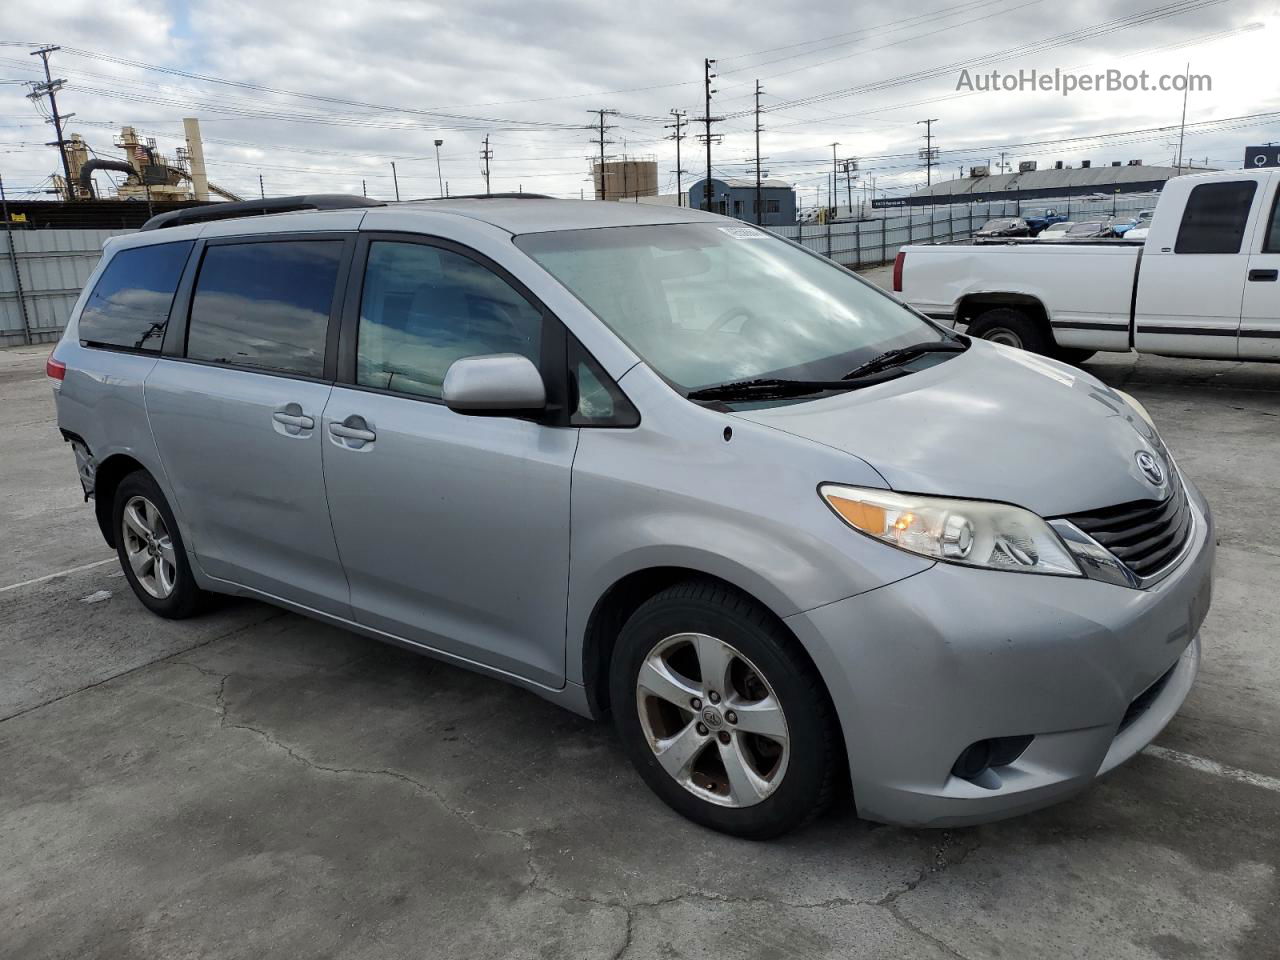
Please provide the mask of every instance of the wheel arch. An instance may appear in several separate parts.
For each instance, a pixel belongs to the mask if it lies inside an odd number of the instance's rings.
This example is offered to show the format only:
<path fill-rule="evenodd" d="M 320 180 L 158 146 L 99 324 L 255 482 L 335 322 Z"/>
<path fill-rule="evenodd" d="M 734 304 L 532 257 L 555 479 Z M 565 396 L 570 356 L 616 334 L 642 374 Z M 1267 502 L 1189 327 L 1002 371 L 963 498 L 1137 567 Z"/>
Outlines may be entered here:
<path fill-rule="evenodd" d="M 813 658 L 801 640 L 774 608 L 751 591 L 724 577 L 693 567 L 677 565 L 664 565 L 636 569 L 618 578 L 599 596 L 588 617 L 582 643 L 582 676 L 588 705 L 593 716 L 601 720 L 610 714 L 609 673 L 617 636 L 626 620 L 647 600 L 674 584 L 689 580 L 698 580 L 714 582 L 758 605 L 772 618 L 814 670 L 830 697 L 830 692 Z"/>
<path fill-rule="evenodd" d="M 139 461 L 126 453 L 116 453 L 109 456 L 97 466 L 95 473 L 94 494 L 95 516 L 101 532 L 108 546 L 116 548 L 114 527 L 112 521 L 112 514 L 116 491 L 121 481 L 130 474 L 137 471 L 148 472 L 146 467 Z"/>
<path fill-rule="evenodd" d="M 956 314 L 957 321 L 969 324 L 986 311 L 998 308 L 1010 308 L 1019 310 L 1041 326 L 1052 341 L 1052 332 L 1050 318 L 1047 308 L 1041 299 L 1032 294 L 1009 292 L 985 292 L 968 294 L 957 303 Z"/>

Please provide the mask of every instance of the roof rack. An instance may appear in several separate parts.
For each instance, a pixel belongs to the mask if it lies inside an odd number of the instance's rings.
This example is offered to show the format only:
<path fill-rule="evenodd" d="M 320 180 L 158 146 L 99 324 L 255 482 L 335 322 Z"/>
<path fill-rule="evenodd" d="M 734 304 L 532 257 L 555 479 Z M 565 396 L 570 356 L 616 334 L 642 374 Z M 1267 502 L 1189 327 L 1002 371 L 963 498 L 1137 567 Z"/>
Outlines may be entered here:
<path fill-rule="evenodd" d="M 280 213 L 313 210 L 334 210 L 384 206 L 384 202 L 353 195 L 337 194 L 312 194 L 238 202 L 220 203 L 171 211 L 159 214 L 146 221 L 140 229 L 146 231 L 197 223 L 251 216 L 260 216 Z"/>

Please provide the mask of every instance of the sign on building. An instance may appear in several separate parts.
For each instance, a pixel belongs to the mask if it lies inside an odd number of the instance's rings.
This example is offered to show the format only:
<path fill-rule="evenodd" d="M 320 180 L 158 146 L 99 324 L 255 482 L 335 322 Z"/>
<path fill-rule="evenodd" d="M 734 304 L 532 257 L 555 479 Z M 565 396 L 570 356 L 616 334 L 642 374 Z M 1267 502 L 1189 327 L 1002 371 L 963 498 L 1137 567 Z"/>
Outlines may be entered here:
<path fill-rule="evenodd" d="M 1246 146 L 1244 164 L 1244 168 L 1249 169 L 1265 167 L 1280 167 L 1280 145 Z"/>

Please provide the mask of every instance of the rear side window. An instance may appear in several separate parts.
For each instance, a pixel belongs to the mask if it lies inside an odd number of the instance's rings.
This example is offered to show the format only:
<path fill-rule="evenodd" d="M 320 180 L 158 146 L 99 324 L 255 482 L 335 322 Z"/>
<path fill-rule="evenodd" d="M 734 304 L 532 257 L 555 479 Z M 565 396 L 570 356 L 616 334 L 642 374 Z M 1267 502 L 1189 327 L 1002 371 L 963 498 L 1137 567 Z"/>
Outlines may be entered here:
<path fill-rule="evenodd" d="M 159 352 L 175 292 L 193 242 L 177 242 L 125 249 L 115 254 L 108 263 L 82 311 L 78 325 L 78 335 L 82 344 L 151 352 Z"/>
<path fill-rule="evenodd" d="M 205 251 L 192 302 L 186 354 L 188 358 L 312 377 L 322 377 L 329 319 L 344 246 L 341 240 L 302 240 L 210 245 Z"/>
<path fill-rule="evenodd" d="M 1257 183 L 1251 179 L 1197 185 L 1189 195 L 1177 238 L 1175 252 L 1179 254 L 1234 254 L 1240 251 Z"/>

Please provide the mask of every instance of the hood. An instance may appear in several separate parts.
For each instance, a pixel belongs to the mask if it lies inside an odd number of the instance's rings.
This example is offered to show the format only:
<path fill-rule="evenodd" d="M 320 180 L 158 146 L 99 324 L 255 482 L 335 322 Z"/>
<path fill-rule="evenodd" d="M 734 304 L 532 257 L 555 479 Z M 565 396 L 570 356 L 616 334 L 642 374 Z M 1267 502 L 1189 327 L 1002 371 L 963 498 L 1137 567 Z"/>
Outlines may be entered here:
<path fill-rule="evenodd" d="M 734 415 L 844 451 L 868 463 L 897 491 L 1010 502 L 1049 518 L 1134 501 L 1167 497 L 1172 467 L 1158 434 L 1113 390 L 1085 372 L 1041 356 L 975 339 L 965 353 L 900 379 L 819 400 L 738 412 Z M 1145 450 L 1164 466 L 1165 482 L 1156 486 L 1141 472 L 1136 455 Z M 840 483 L 840 476 L 817 478 Z"/>

